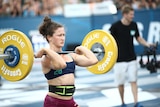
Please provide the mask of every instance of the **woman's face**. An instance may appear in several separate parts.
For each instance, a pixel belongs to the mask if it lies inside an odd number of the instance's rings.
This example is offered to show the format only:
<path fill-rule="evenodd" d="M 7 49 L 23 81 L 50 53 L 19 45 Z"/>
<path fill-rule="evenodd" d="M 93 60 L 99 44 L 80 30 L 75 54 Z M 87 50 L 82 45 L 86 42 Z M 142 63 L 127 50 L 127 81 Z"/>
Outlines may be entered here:
<path fill-rule="evenodd" d="M 54 34 L 50 37 L 49 38 L 49 43 L 57 47 L 58 48 L 62 48 L 64 46 L 65 42 L 65 31 L 64 27 L 59 27 L 58 29 L 54 31 Z"/>

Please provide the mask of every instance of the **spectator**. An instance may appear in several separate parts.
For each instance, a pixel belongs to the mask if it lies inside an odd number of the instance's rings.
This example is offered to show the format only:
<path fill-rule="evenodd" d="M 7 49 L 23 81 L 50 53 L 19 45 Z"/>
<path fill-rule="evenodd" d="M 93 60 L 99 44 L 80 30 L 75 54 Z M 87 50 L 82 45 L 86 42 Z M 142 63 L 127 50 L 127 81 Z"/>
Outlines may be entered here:
<path fill-rule="evenodd" d="M 12 13 L 10 13 L 12 17 L 21 16 L 22 12 L 22 8 L 21 3 L 22 3 L 21 0 L 9 0 L 10 2 L 10 7 L 11 11 L 10 12 Z"/>
<path fill-rule="evenodd" d="M 125 0 L 114 0 L 114 2 L 117 8 L 117 10 L 120 10 L 123 5 L 127 3 L 126 2 Z"/>
<path fill-rule="evenodd" d="M 138 0 L 132 0 L 132 3 L 131 4 L 134 10 L 136 10 L 140 9 L 140 4 L 142 3 Z"/>
<path fill-rule="evenodd" d="M 63 4 L 62 0 L 42 0 L 42 5 L 43 3 L 42 8 L 42 15 L 62 15 L 63 13 Z"/>
<path fill-rule="evenodd" d="M 156 9 L 157 8 L 155 0 L 147 0 L 149 8 L 152 9 Z"/>
<path fill-rule="evenodd" d="M 39 0 L 25 0 L 23 7 L 23 16 L 36 16 L 41 14 L 41 4 Z"/>
<path fill-rule="evenodd" d="M 55 0 L 54 5 L 54 15 L 62 15 L 63 13 L 63 4 L 62 0 Z"/>
<path fill-rule="evenodd" d="M 160 8 L 160 0 L 155 0 L 155 2 L 157 6 L 157 8 Z"/>
<path fill-rule="evenodd" d="M 9 0 L 1 0 L 0 3 L 1 3 L 0 6 L 1 4 L 0 11 L 0 16 L 10 16 L 11 14 L 10 15 L 11 11 Z"/>
<path fill-rule="evenodd" d="M 148 2 L 145 0 L 141 0 L 141 1 L 139 5 L 139 9 L 149 9 Z"/>
<path fill-rule="evenodd" d="M 0 17 L 3 13 L 3 0 L 0 0 Z"/>

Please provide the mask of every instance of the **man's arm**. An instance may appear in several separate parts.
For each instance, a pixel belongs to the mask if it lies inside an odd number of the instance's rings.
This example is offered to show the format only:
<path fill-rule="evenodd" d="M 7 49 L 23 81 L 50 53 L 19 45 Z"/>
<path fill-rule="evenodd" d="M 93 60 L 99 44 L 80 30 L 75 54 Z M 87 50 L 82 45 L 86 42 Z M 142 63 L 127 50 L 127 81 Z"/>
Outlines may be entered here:
<path fill-rule="evenodd" d="M 140 44 L 144 46 L 149 47 L 152 45 L 148 43 L 145 39 L 140 36 L 139 35 L 136 39 Z"/>

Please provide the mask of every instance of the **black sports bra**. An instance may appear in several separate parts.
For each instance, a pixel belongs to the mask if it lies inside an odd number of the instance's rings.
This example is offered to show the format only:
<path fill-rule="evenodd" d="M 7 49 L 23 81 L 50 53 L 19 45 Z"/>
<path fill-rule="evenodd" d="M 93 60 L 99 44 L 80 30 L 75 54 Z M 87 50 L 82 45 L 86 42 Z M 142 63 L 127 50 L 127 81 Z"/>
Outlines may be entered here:
<path fill-rule="evenodd" d="M 53 79 L 57 77 L 61 76 L 65 74 L 74 73 L 75 71 L 75 65 L 76 65 L 74 61 L 70 62 L 66 62 L 67 65 L 66 68 L 58 70 L 51 69 L 48 73 L 44 74 L 45 76 L 48 80 Z"/>

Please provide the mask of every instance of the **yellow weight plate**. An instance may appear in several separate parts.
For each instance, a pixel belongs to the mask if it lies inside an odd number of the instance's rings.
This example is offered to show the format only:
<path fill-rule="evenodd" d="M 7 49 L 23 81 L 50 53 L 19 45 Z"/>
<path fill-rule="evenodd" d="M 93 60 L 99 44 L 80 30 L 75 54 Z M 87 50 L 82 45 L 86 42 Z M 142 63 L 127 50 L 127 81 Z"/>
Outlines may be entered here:
<path fill-rule="evenodd" d="M 82 42 L 82 45 L 88 48 L 89 49 L 91 49 L 94 44 L 98 43 L 102 45 L 104 49 L 104 53 L 105 51 L 103 58 L 96 64 L 92 66 L 86 68 L 89 70 L 89 71 L 95 74 L 103 74 L 108 72 L 113 67 L 117 60 L 118 52 L 118 50 L 117 45 L 115 40 L 112 36 L 112 35 L 107 32 L 103 30 L 97 30 L 99 29 L 95 30 L 94 30 L 88 33 L 85 37 Z"/>
<path fill-rule="evenodd" d="M 0 36 L 0 54 L 4 54 L 4 50 L 9 46 L 13 46 L 17 48 L 19 52 L 20 56 L 19 59 L 20 57 L 18 64 L 16 66 L 12 67 L 6 64 L 4 60 L 0 60 L 0 75 L 6 79 L 6 80 L 11 81 L 17 81 L 21 80 L 27 76 L 30 71 L 32 67 L 34 58 L 33 54 L 33 50 L 32 45 L 30 41 L 27 36 L 23 33 L 19 31 L 15 30 L 9 30 Z"/>

